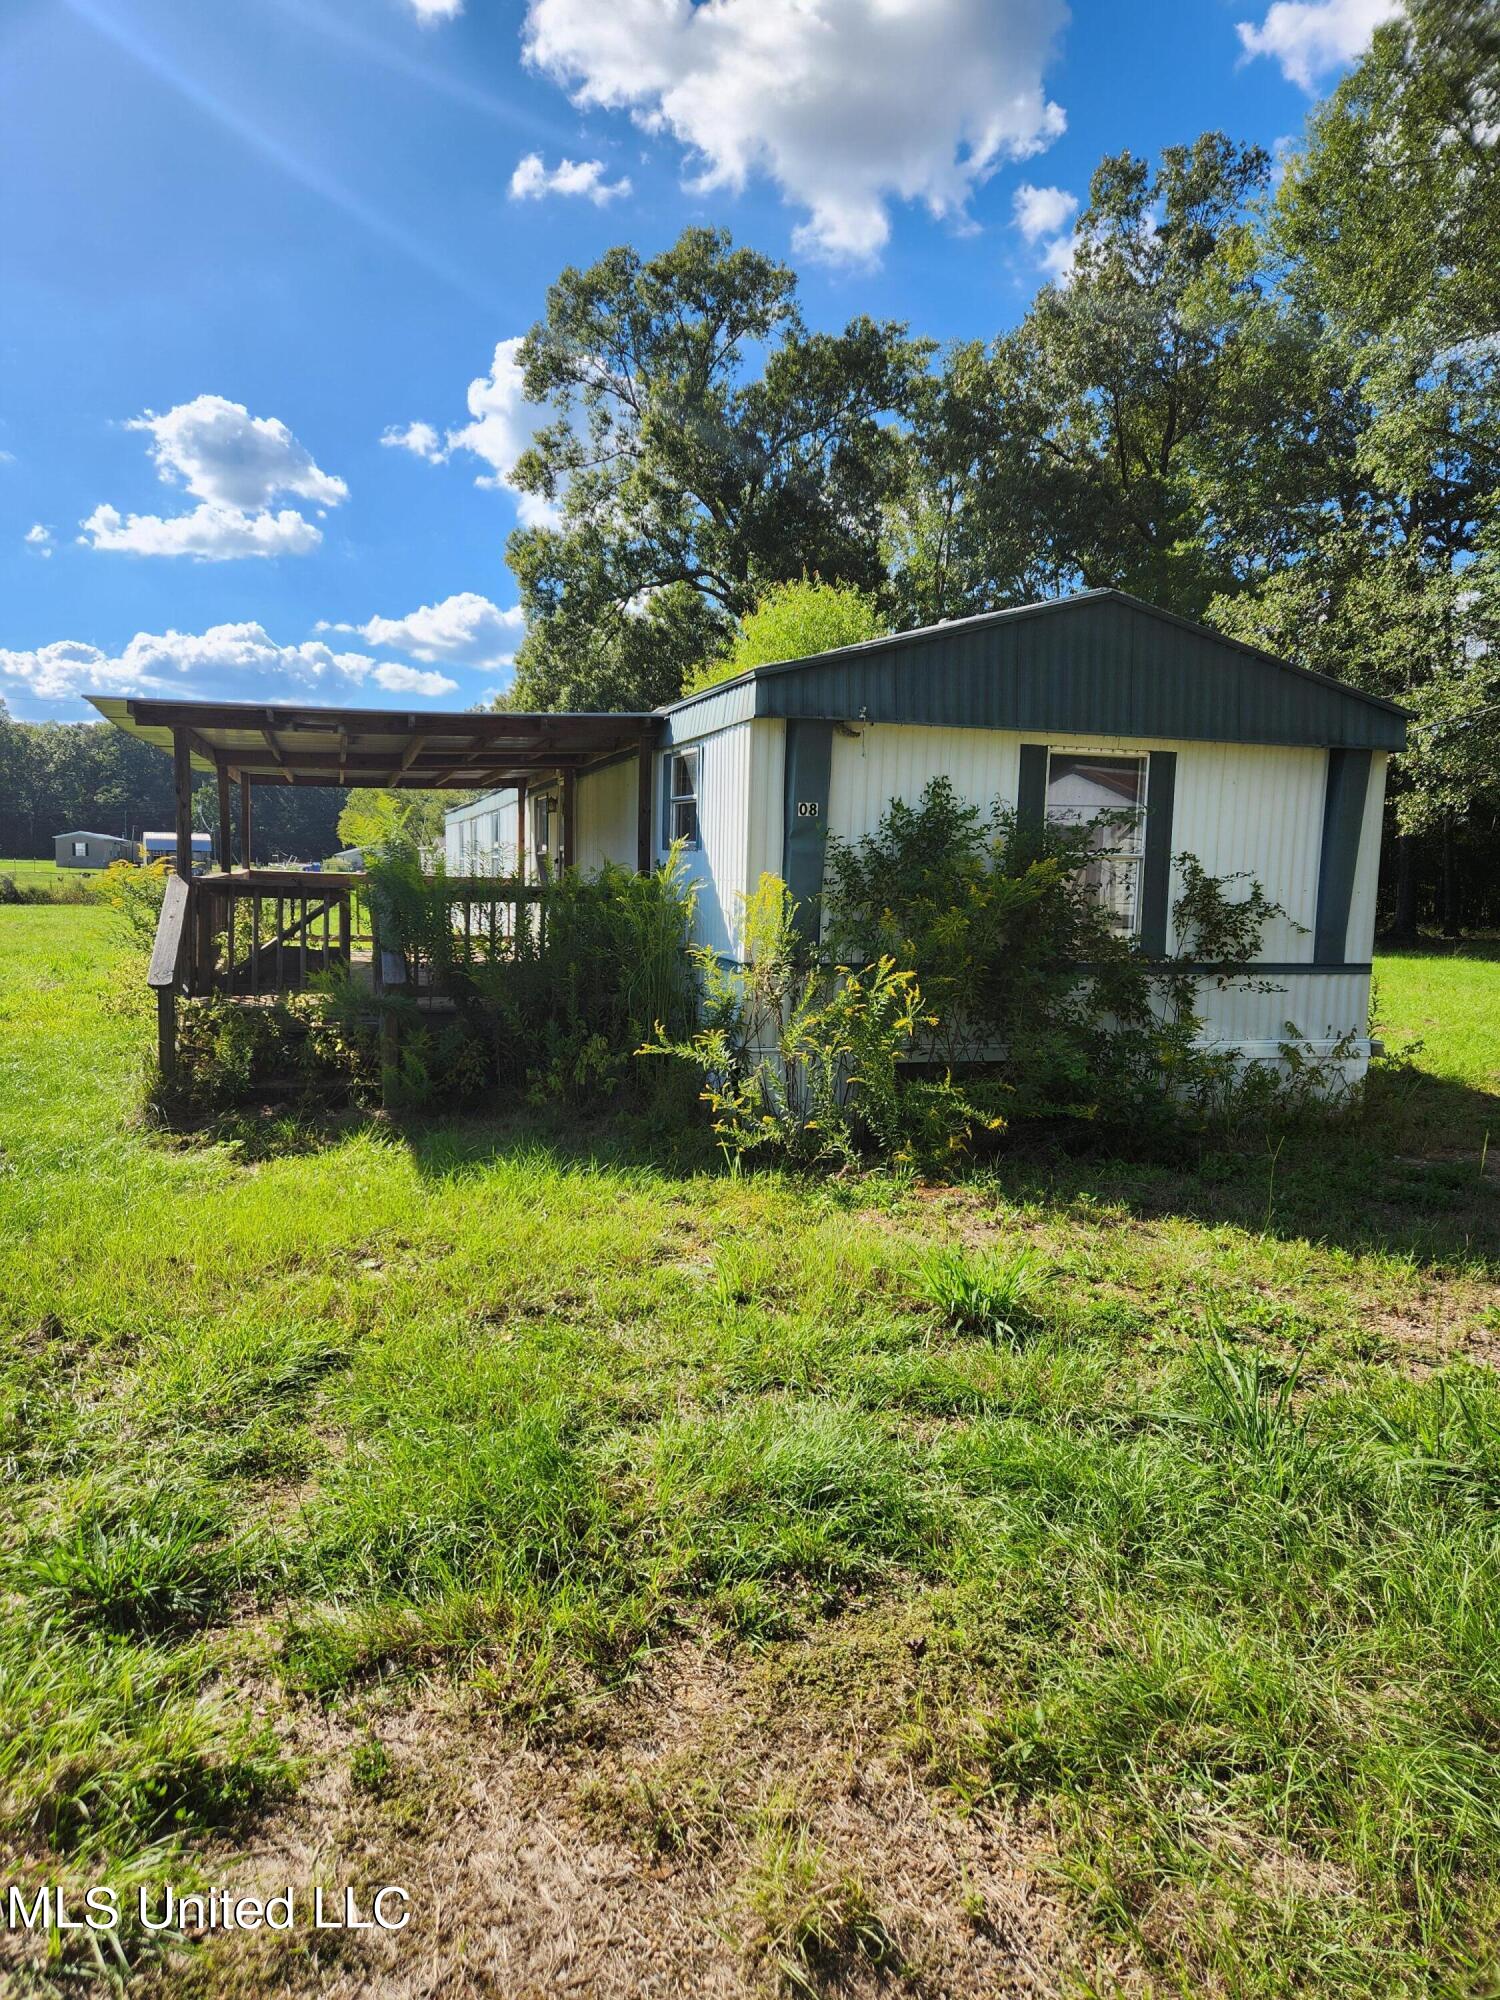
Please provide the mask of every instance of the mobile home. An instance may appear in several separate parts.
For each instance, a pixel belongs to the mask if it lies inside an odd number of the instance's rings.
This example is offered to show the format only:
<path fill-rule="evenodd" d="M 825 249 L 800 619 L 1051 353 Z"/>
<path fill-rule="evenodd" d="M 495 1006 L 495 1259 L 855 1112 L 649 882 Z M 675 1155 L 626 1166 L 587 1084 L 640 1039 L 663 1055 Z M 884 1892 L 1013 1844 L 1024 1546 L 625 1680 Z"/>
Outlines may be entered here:
<path fill-rule="evenodd" d="M 648 809 L 651 855 L 660 861 L 676 843 L 697 885 L 698 939 L 731 959 L 739 955 L 738 914 L 763 872 L 781 876 L 807 911 L 818 910 L 828 837 L 851 841 L 874 830 L 893 798 L 915 802 L 932 776 L 946 774 L 963 801 L 1011 808 L 1022 822 L 1110 815 L 1126 828 L 1098 872 L 1097 888 L 1120 927 L 1154 957 L 1177 951 L 1172 918 L 1184 853 L 1218 876 L 1252 875 L 1286 912 L 1267 927 L 1252 991 L 1203 983 L 1198 1001 L 1211 1039 L 1252 1056 L 1275 1056 L 1291 1022 L 1314 1050 L 1352 1038 L 1356 1070 L 1364 1065 L 1386 761 L 1405 744 L 1405 714 L 1393 704 L 1284 662 L 1113 590 L 950 622 L 743 674 L 660 710 L 649 803 L 639 794 L 636 757 L 628 753 L 577 772 L 571 861 L 637 863 L 638 821 Z M 548 828 L 561 782 L 530 787 L 525 823 Z M 522 808 L 512 792 L 509 818 L 519 826 Z M 528 875 L 546 863 L 533 847 Z"/>
<path fill-rule="evenodd" d="M 126 837 L 97 832 L 73 831 L 54 836 L 55 860 L 57 868 L 101 870 L 117 861 L 137 859 L 137 845 Z"/>

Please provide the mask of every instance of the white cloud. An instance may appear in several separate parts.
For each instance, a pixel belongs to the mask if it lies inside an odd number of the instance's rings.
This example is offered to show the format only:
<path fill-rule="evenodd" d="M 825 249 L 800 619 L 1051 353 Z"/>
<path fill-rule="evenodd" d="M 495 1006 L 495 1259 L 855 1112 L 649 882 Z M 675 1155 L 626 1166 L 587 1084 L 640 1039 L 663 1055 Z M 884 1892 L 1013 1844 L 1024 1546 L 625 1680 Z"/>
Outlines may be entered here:
<path fill-rule="evenodd" d="M 50 558 L 53 552 L 53 538 L 51 530 L 42 523 L 35 523 L 25 534 L 23 538 L 24 543 L 43 558 Z"/>
<path fill-rule="evenodd" d="M 26 651 L 0 650 L 0 683 L 32 696 L 59 701 L 89 693 L 203 695 L 270 701 L 315 693 L 325 698 L 341 697 L 368 680 L 388 691 L 433 697 L 454 691 L 457 684 L 445 676 L 389 662 L 382 664 L 361 653 L 337 652 L 320 640 L 292 646 L 278 645 L 257 622 L 217 625 L 201 633 L 136 634 L 117 655 L 82 642 L 64 640 Z"/>
<path fill-rule="evenodd" d="M 324 507 L 336 506 L 349 495 L 345 481 L 322 471 L 303 446 L 280 419 L 252 417 L 245 406 L 215 395 L 201 395 L 162 414 L 148 411 L 125 427 L 152 435 L 152 456 L 163 481 L 182 484 L 196 499 L 245 510 L 264 509 L 278 495 L 296 497 Z"/>
<path fill-rule="evenodd" d="M 1025 182 L 1014 192 L 1013 213 L 1015 225 L 1028 243 L 1059 234 L 1070 225 L 1079 205 L 1077 197 L 1065 190 L 1055 187 L 1040 187 Z"/>
<path fill-rule="evenodd" d="M 212 560 L 306 553 L 322 541 L 321 531 L 298 510 L 285 507 L 273 513 L 271 503 L 279 496 L 301 499 L 322 509 L 340 504 L 349 494 L 344 480 L 324 472 L 281 419 L 252 417 L 244 405 L 205 393 L 164 413 L 148 411 L 125 427 L 150 434 L 152 458 L 163 483 L 182 486 L 201 504 L 182 515 L 121 514 L 112 504 L 101 504 L 81 525 L 80 543 L 97 550 Z"/>
<path fill-rule="evenodd" d="M 395 619 L 376 615 L 363 624 L 319 624 L 318 630 L 354 634 L 370 645 L 406 652 L 422 662 L 446 661 L 474 668 L 491 668 L 509 663 L 515 639 L 524 628 L 524 613 L 519 606 L 502 609 L 480 594 L 464 591 Z"/>
<path fill-rule="evenodd" d="M 1077 252 L 1077 231 L 1071 226 L 1079 206 L 1076 196 L 1059 187 L 1040 187 L 1024 182 L 1016 191 L 1013 201 L 1013 222 L 1023 238 L 1035 250 L 1038 262 L 1051 281 L 1064 286 L 1070 281 Z"/>
<path fill-rule="evenodd" d="M 610 183 L 604 177 L 606 169 L 601 160 L 573 161 L 564 157 L 554 169 L 547 169 L 540 153 L 533 152 L 520 159 L 511 177 L 509 192 L 512 199 L 540 199 L 548 195 L 581 196 L 600 206 L 630 194 L 632 184 L 627 176 Z"/>
<path fill-rule="evenodd" d="M 644 129 L 673 134 L 699 162 L 698 190 L 737 189 L 762 171 L 809 217 L 796 233 L 798 248 L 835 259 L 872 259 L 888 239 L 890 199 L 922 201 L 935 216 L 960 216 L 971 193 L 1006 159 L 1027 158 L 1045 149 L 1065 128 L 1065 114 L 1047 99 L 1042 82 L 1056 36 L 1068 18 L 1064 0 L 712 0 L 611 0 L 530 0 L 522 39 L 525 58 L 567 88 L 578 105 L 627 110 Z"/>
<path fill-rule="evenodd" d="M 1401 13 L 1400 0 L 1274 0 L 1260 26 L 1243 21 L 1236 26 L 1246 57 L 1268 56 L 1277 62 L 1288 80 L 1314 95 L 1321 78 L 1357 59 L 1368 46 L 1376 28 Z"/>
<path fill-rule="evenodd" d="M 447 458 L 440 435 L 434 427 L 426 422 L 414 421 L 403 427 L 389 424 L 381 435 L 380 442 L 383 446 L 403 449 L 429 462 L 440 463 Z"/>
<path fill-rule="evenodd" d="M 467 451 L 482 460 L 490 469 L 475 476 L 476 486 L 511 493 L 523 526 L 555 525 L 560 515 L 549 501 L 518 489 L 511 476 L 516 462 L 529 445 L 546 412 L 525 398 L 519 354 L 522 336 L 501 340 L 495 347 L 490 374 L 472 379 L 467 394 L 470 423 L 448 431 L 440 448 L 435 427 L 422 421 L 408 425 L 404 431 L 390 426 L 381 442 L 400 446 L 431 462 L 440 463 L 455 451 Z"/>
<path fill-rule="evenodd" d="M 409 0 L 417 19 L 426 25 L 459 17 L 463 11 L 463 0 Z"/>
<path fill-rule="evenodd" d="M 81 523 L 80 543 L 95 550 L 150 556 L 185 556 L 204 561 L 306 554 L 323 540 L 320 529 L 294 509 L 252 514 L 233 507 L 204 502 L 187 514 L 167 517 L 134 514 L 124 517 L 112 506 L 102 505 Z"/>
<path fill-rule="evenodd" d="M 386 691 L 435 697 L 455 691 L 458 685 L 454 680 L 434 671 L 425 671 L 398 664 L 384 664 L 374 668 L 371 677 Z"/>
<path fill-rule="evenodd" d="M 1077 232 L 1069 232 L 1042 244 L 1038 259 L 1052 282 L 1060 286 L 1068 286 L 1073 274 L 1079 243 Z"/>

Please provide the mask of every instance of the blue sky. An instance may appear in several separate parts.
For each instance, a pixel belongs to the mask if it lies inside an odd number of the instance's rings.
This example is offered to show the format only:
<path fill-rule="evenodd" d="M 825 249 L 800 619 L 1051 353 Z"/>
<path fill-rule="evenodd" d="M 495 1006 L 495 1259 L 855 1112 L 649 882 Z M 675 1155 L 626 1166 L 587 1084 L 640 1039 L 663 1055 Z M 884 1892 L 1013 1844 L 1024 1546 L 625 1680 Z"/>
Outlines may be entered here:
<path fill-rule="evenodd" d="M 505 684 L 520 625 L 502 549 L 518 508 L 504 477 L 528 431 L 508 346 L 535 320 L 555 272 L 625 240 L 651 253 L 691 222 L 711 222 L 798 266 L 808 320 L 834 327 L 858 310 L 897 317 L 940 339 L 993 336 L 1066 261 L 1070 208 L 1102 152 L 1148 153 L 1212 127 L 1269 146 L 1299 133 L 1310 101 L 1360 51 L 1386 0 L 816 0 L 255 0 L 6 0 L 0 25 L 0 691 L 13 717 L 80 717 L 89 690 L 465 708 Z"/>

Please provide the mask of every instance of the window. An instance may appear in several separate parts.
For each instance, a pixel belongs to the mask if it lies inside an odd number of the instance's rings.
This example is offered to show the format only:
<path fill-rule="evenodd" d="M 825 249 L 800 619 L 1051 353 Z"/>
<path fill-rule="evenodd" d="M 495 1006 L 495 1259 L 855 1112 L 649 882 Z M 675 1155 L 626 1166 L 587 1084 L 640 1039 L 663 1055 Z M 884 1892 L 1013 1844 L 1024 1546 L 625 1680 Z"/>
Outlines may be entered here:
<path fill-rule="evenodd" d="M 1140 922 L 1140 883 L 1145 834 L 1147 757 L 1143 756 L 1109 756 L 1053 752 L 1049 758 L 1045 816 L 1051 825 L 1092 826 L 1091 855 L 1083 877 L 1112 923 L 1123 932 L 1135 933 Z"/>
<path fill-rule="evenodd" d="M 72 843 L 72 854 L 74 858 L 88 858 L 88 840 L 75 839 Z"/>
<path fill-rule="evenodd" d="M 678 840 L 691 848 L 700 845 L 698 807 L 700 751 L 694 748 L 668 752 L 664 760 L 664 825 L 663 846 L 670 846 Z"/>

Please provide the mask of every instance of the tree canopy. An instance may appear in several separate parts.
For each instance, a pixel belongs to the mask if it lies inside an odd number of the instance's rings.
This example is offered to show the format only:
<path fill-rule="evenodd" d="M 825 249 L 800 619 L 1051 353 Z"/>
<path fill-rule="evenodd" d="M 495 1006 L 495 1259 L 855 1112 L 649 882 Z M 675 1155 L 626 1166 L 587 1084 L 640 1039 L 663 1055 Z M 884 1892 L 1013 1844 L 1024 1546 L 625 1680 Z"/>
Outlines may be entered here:
<path fill-rule="evenodd" d="M 884 636 L 893 628 L 874 597 L 850 585 L 829 585 L 818 579 L 802 579 L 770 587 L 743 620 L 727 651 L 701 664 L 688 679 L 686 691 L 692 692 L 758 666 L 795 659 Z"/>
<path fill-rule="evenodd" d="M 650 260 L 623 246 L 559 278 L 523 348 L 526 388 L 549 417 L 514 476 L 550 517 L 513 535 L 508 549 L 529 617 L 512 702 L 537 707 L 651 706 L 744 663 L 763 602 L 789 623 L 765 644 L 789 657 L 826 607 L 859 603 L 867 620 L 901 628 L 1097 585 L 1115 585 L 1412 707 L 1414 742 L 1393 776 L 1401 824 L 1414 837 L 1500 844 L 1500 722 L 1493 651 L 1500 626 L 1500 17 L 1482 0 L 1411 0 L 1321 105 L 1275 177 L 1265 152 L 1212 131 L 1149 162 L 1123 152 L 1099 163 L 1063 269 L 1009 332 L 938 348 L 900 325 L 856 317 L 838 334 L 808 331 L 791 269 L 701 228 Z M 808 647 L 865 635 L 857 621 Z"/>

